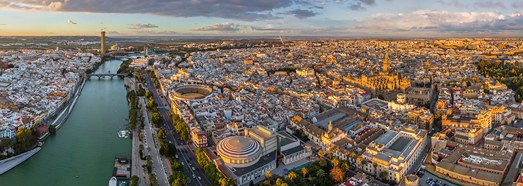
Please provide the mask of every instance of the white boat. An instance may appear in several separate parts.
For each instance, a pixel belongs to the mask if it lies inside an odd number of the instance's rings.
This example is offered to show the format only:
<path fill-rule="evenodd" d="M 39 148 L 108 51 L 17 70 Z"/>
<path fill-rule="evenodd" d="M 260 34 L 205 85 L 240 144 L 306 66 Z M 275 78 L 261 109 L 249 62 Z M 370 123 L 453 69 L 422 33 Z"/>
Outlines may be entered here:
<path fill-rule="evenodd" d="M 130 132 L 126 130 L 122 130 L 118 132 L 118 137 L 123 138 L 128 138 L 129 136 L 129 134 Z"/>
<path fill-rule="evenodd" d="M 116 177 L 112 177 L 109 181 L 108 186 L 117 186 L 117 178 Z"/>

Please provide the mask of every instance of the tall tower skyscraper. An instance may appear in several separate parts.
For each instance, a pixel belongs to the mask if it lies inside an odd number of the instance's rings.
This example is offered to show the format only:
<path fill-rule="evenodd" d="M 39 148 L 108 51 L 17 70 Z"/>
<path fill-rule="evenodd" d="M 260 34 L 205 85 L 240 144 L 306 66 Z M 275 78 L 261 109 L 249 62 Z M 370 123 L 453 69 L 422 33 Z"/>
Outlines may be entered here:
<path fill-rule="evenodd" d="M 105 31 L 102 31 L 101 34 L 101 45 L 100 52 L 103 56 L 104 55 L 106 51 L 105 40 Z"/>

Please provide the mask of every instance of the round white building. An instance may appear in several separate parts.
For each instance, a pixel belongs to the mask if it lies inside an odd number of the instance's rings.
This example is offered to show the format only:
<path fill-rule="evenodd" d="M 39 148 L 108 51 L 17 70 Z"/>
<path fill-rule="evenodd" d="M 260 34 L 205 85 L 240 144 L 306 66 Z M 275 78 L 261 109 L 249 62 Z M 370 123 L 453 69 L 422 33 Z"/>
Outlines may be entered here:
<path fill-rule="evenodd" d="M 248 137 L 244 136 L 232 136 L 223 139 L 218 143 L 217 148 L 218 155 L 221 157 L 225 164 L 231 167 L 235 167 L 239 168 L 243 167 L 247 167 L 256 163 L 260 159 L 261 155 L 261 148 L 258 142 Z"/>

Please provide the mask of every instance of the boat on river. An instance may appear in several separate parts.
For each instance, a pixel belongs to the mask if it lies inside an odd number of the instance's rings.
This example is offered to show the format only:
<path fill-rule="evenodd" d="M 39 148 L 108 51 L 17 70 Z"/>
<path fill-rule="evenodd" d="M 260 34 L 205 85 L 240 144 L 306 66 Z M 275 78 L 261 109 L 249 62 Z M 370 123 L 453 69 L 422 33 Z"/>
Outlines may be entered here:
<path fill-rule="evenodd" d="M 116 177 L 112 177 L 109 181 L 108 186 L 117 186 L 117 178 Z"/>
<path fill-rule="evenodd" d="M 118 137 L 123 138 L 128 138 L 130 133 L 130 131 L 126 130 L 122 130 L 118 132 Z"/>

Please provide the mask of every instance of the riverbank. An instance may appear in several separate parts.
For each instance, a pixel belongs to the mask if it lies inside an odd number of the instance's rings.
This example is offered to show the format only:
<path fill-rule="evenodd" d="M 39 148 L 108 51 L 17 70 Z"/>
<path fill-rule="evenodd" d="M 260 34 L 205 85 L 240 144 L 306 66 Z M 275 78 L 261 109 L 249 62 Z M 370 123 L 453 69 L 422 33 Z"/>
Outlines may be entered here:
<path fill-rule="evenodd" d="M 117 132 L 125 128 L 128 123 L 128 105 L 126 101 L 126 94 L 123 80 L 119 78 L 112 79 L 108 78 L 93 78 L 86 81 L 77 95 L 81 94 L 76 101 L 71 94 L 71 106 L 66 109 L 71 109 L 71 113 L 61 126 L 60 132 L 50 136 L 45 140 L 45 147 L 32 157 L 0 176 L 0 185 L 42 185 L 65 186 L 73 185 L 78 186 L 106 185 L 113 173 L 114 157 L 131 157 L 131 140 L 127 138 L 119 138 Z M 105 61 L 97 72 L 116 71 L 121 61 Z M 65 119 L 67 111 L 61 117 Z M 29 174 L 32 179 L 26 179 Z M 48 123 L 54 122 L 52 118 Z"/>
<path fill-rule="evenodd" d="M 57 118 L 50 124 L 55 126 L 58 130 L 67 119 L 71 113 L 84 86 L 87 79 L 83 79 L 73 94 L 73 96 L 64 104 L 66 104 L 59 115 L 58 114 Z M 36 147 L 36 148 L 10 158 L 0 161 L 0 175 L 10 170 L 26 160 L 41 150 L 41 147 Z M 40 140 L 44 139 L 48 137 L 49 133 L 46 133 L 45 135 L 39 138 Z"/>
<path fill-rule="evenodd" d="M 87 79 L 83 79 L 82 83 L 78 86 L 72 98 L 66 103 L 67 105 L 62 110 L 60 114 L 51 124 L 52 125 L 56 126 L 56 127 L 58 130 L 67 119 L 71 113 L 79 97 Z"/>
<path fill-rule="evenodd" d="M 21 163 L 28 159 L 41 150 L 40 146 L 36 148 L 31 150 L 13 157 L 0 161 L 0 175 L 1 175 L 15 167 Z"/>

